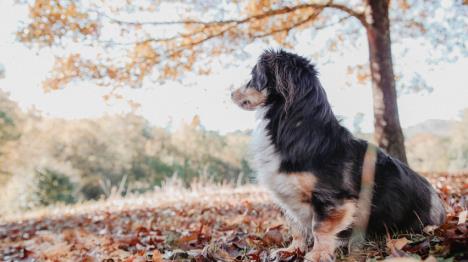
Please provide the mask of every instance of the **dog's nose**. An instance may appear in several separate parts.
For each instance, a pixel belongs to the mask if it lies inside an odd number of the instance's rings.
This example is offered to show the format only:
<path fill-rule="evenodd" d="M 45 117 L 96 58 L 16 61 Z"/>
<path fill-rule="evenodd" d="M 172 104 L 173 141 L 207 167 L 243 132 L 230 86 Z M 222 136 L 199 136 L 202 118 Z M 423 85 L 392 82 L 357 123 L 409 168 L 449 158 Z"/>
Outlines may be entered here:
<path fill-rule="evenodd" d="M 231 92 L 231 98 L 234 98 L 234 92 Z"/>

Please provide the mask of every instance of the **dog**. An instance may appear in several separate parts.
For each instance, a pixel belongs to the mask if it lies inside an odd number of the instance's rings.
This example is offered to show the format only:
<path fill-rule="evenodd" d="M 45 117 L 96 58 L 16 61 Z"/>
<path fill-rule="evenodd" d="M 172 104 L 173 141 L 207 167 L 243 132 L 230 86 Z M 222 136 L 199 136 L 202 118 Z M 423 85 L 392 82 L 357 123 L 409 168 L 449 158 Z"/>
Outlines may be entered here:
<path fill-rule="evenodd" d="M 412 170 L 405 164 L 365 141 L 355 138 L 339 121 L 332 111 L 325 92 L 319 81 L 315 67 L 306 58 L 281 50 L 265 50 L 251 72 L 251 78 L 246 85 L 234 90 L 231 94 L 232 100 L 243 109 L 256 111 L 257 121 L 252 140 L 252 164 L 257 174 L 258 182 L 270 191 L 276 203 L 281 207 L 289 222 L 292 241 L 289 247 L 272 252 L 271 258 L 279 257 L 281 252 L 293 252 L 298 249 L 305 253 L 305 261 L 335 261 L 334 253 L 340 236 L 364 219 L 366 236 L 383 235 L 388 232 L 421 231 L 425 225 L 441 225 L 446 217 L 442 201 L 428 181 Z M 374 160 L 370 162 L 372 169 L 369 209 L 367 217 L 359 219 L 361 213 L 366 211 L 358 206 L 361 190 L 368 186 L 363 181 L 364 164 L 367 153 L 374 147 Z M 313 241 L 313 248 L 308 252 L 308 238 Z"/>

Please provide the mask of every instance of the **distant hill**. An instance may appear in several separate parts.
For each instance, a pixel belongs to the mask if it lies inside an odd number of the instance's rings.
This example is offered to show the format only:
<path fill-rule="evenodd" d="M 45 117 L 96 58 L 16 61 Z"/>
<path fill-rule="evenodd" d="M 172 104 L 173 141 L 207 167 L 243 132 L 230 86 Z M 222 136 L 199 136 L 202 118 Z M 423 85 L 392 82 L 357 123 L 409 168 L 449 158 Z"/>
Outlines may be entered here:
<path fill-rule="evenodd" d="M 431 134 L 444 137 L 449 136 L 454 126 L 458 122 L 451 120 L 430 119 L 415 125 L 408 127 L 403 130 L 406 138 L 410 138 L 418 134 L 428 133 Z"/>
<path fill-rule="evenodd" d="M 449 137 L 457 121 L 451 120 L 431 119 L 402 129 L 406 139 L 412 138 L 417 135 L 424 134 L 429 134 L 434 135 L 440 137 Z M 358 137 L 369 141 L 373 141 L 373 133 L 353 133 Z"/>

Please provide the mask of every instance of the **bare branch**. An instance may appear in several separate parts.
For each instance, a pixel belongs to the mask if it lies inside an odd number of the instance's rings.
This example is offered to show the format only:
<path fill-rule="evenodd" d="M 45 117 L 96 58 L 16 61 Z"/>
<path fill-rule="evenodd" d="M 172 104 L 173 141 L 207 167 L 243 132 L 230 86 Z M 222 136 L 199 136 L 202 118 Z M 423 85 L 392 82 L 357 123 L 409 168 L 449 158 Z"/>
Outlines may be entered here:
<path fill-rule="evenodd" d="M 123 25 L 131 25 L 135 26 L 146 25 L 156 25 L 154 26 L 163 25 L 184 25 L 195 24 L 204 25 L 216 23 L 223 23 L 226 21 L 209 21 L 207 22 L 198 20 L 194 20 L 172 21 L 129 21 L 120 19 L 112 16 L 106 13 L 95 10 L 97 14 L 110 20 L 111 22 Z"/>
<path fill-rule="evenodd" d="M 181 33 L 175 36 L 166 38 L 154 38 L 146 39 L 142 41 L 136 41 L 124 43 L 120 43 L 111 41 L 101 42 L 105 44 L 122 45 L 132 45 L 143 42 L 162 42 L 171 41 L 185 37 L 187 37 L 202 33 L 205 28 L 216 24 L 211 24 L 205 23 L 203 29 L 198 30 L 190 33 L 191 34 L 183 34 Z M 273 35 L 278 33 L 285 32 L 289 31 L 296 27 L 300 26 L 318 17 L 325 7 L 325 5 L 319 9 L 315 12 L 310 15 L 306 18 L 295 23 L 289 26 L 282 28 L 275 29 L 271 31 L 261 34 L 252 36 L 255 39 L 262 38 Z M 215 34 L 209 35 L 201 40 L 189 43 L 178 47 L 172 52 L 169 54 L 173 54 L 181 51 L 181 49 L 198 45 L 211 39 L 222 35 L 235 27 L 240 24 L 245 23 L 240 20 L 227 27 L 219 32 Z M 340 23 L 354 16 L 349 14 L 341 18 L 335 22 L 315 27 L 316 30 L 320 30 Z"/>
<path fill-rule="evenodd" d="M 343 17 L 342 17 L 336 21 L 335 22 L 314 27 L 315 30 L 320 30 L 336 25 L 341 23 L 347 20 L 348 19 L 354 17 L 351 15 L 347 15 Z"/>
<path fill-rule="evenodd" d="M 260 14 L 250 16 L 243 19 L 229 19 L 225 20 L 209 21 L 195 20 L 191 19 L 178 21 L 128 21 L 122 20 L 118 18 L 112 17 L 105 13 L 96 11 L 99 14 L 105 17 L 113 22 L 118 24 L 135 25 L 152 25 L 156 26 L 167 25 L 187 25 L 191 24 L 206 25 L 218 25 L 235 23 L 236 24 L 242 24 L 253 20 L 257 20 L 262 19 L 266 17 L 280 15 L 293 12 L 297 10 L 306 9 L 317 9 L 332 8 L 337 9 L 343 11 L 347 13 L 351 16 L 356 17 L 361 23 L 365 24 L 365 20 L 363 14 L 352 9 L 346 6 L 341 4 L 336 4 L 331 1 L 324 4 L 310 3 L 312 4 L 303 4 L 290 7 L 289 6 L 277 9 L 273 9 Z"/>
<path fill-rule="evenodd" d="M 346 6 L 341 4 L 338 4 L 331 2 L 327 4 L 326 4 L 325 8 L 326 7 L 337 9 L 347 13 L 349 15 L 356 18 L 361 22 L 363 26 L 366 26 L 366 23 L 365 18 L 363 13 L 359 12 L 356 11 Z"/>
<path fill-rule="evenodd" d="M 282 32 L 288 32 L 294 28 L 302 25 L 316 18 L 321 12 L 321 11 L 309 15 L 306 19 L 305 19 L 295 23 L 289 26 L 282 28 L 276 29 L 266 33 L 258 35 L 255 35 L 254 38 L 261 38 L 276 34 Z"/>

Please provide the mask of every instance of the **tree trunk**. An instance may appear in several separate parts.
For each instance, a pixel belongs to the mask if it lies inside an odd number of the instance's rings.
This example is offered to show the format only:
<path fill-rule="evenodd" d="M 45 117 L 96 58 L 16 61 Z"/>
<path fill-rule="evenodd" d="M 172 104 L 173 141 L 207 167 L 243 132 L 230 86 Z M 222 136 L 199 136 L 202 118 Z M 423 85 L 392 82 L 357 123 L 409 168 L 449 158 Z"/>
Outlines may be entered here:
<path fill-rule="evenodd" d="M 396 91 L 391 51 L 391 44 L 389 22 L 388 12 L 389 4 L 389 0 L 367 0 L 367 8 L 365 16 L 366 22 L 366 28 L 368 40 L 370 65 L 374 108 L 374 124 L 375 130 L 374 137 L 379 146 L 392 156 L 397 158 L 406 164 L 407 161 L 404 144 L 404 138 L 399 120 Z"/>

